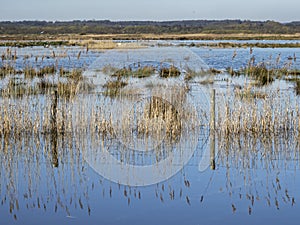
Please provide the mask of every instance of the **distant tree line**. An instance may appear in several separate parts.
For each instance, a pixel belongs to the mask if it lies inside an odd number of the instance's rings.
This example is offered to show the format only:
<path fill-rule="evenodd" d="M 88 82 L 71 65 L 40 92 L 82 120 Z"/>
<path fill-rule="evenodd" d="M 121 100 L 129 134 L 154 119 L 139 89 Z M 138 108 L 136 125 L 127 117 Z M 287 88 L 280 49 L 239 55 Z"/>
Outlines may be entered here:
<path fill-rule="evenodd" d="M 273 21 L 260 21 L 238 20 L 195 20 L 173 21 L 165 21 L 161 22 L 149 21 L 116 21 L 102 20 L 98 21 L 94 20 L 82 21 L 74 20 L 76 21 L 57 21 L 53 22 L 45 21 L 4 21 L 0 22 L 0 34 L 8 34 L 12 35 L 17 34 L 40 34 L 42 33 L 55 35 L 56 34 L 151 34 L 186 34 L 199 33 L 222 34 L 232 33 L 261 34 L 291 34 L 300 33 L 300 22 L 281 23 Z"/>

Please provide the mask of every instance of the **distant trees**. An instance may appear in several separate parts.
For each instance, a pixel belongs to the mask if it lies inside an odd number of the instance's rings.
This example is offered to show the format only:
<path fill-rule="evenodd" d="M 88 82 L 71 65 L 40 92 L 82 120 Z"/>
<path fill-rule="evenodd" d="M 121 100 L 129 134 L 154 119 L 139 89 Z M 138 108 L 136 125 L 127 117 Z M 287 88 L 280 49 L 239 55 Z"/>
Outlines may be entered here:
<path fill-rule="evenodd" d="M 161 22 L 151 21 L 121 21 L 115 22 L 107 20 L 103 20 L 97 21 L 93 20 L 83 21 L 76 20 L 74 21 L 58 21 L 54 22 L 44 21 L 20 21 L 16 22 L 6 21 L 0 22 L 0 34 L 38 34 L 42 33 L 53 34 L 131 34 L 149 33 L 154 34 L 179 34 L 183 33 L 187 34 L 196 33 L 216 33 L 220 34 L 225 33 L 249 33 L 268 34 L 272 33 L 277 34 L 291 34 L 300 33 L 300 22 L 282 23 L 272 21 L 268 21 L 230 20 L 196 20 L 174 21 L 165 21 Z"/>

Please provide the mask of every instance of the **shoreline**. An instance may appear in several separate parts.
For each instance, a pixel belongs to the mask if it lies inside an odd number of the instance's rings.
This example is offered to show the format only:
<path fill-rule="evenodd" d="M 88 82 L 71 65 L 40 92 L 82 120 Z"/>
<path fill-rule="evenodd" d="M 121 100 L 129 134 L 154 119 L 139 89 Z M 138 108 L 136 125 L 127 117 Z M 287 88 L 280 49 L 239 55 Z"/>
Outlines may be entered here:
<path fill-rule="evenodd" d="M 81 34 L 55 35 L 40 34 L 38 35 L 0 35 L 0 47 L 22 47 L 45 46 L 43 47 L 52 46 L 84 46 L 93 49 L 112 49 L 120 47 L 116 41 L 202 41 L 212 41 L 214 42 L 198 43 L 185 43 L 179 44 L 179 46 L 196 47 L 225 48 L 251 48 L 255 47 L 260 48 L 300 48 L 300 38 L 300 34 L 246 34 L 242 33 L 238 34 L 202 34 L 163 34 L 159 35 L 155 34 L 102 34 L 104 35 L 95 34 L 79 35 Z M 299 41 L 299 42 L 289 43 L 262 43 L 263 40 L 286 41 Z M 127 48 L 137 47 L 135 43 L 122 43 L 123 47 L 129 47 Z M 232 41 L 246 41 L 257 40 L 257 43 L 237 43 Z M 217 42 L 218 40 L 223 42 Z"/>
<path fill-rule="evenodd" d="M 0 35 L 0 41 L 18 41 L 49 40 L 59 40 L 63 41 L 78 40 L 300 40 L 300 33 L 292 34 L 263 34 L 255 33 L 257 34 L 237 33 L 223 34 L 201 33 L 196 33 L 194 34 L 83 34 L 59 34 L 55 35 L 45 34 L 30 34 L 28 35 L 24 34 L 20 34 L 14 35 L 6 34 Z"/>

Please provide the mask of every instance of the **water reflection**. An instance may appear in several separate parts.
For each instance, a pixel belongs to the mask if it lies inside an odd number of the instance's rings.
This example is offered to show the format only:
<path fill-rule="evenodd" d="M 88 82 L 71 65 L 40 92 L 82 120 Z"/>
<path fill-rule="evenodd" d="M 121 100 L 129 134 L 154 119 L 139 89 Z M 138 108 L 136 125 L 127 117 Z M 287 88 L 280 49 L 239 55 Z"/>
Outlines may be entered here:
<path fill-rule="evenodd" d="M 299 170 L 299 137 L 292 135 L 287 136 L 283 135 L 282 136 L 262 137 L 238 136 L 224 137 L 218 140 L 218 148 L 221 149 L 218 153 L 218 165 L 225 168 L 226 174 L 226 191 L 232 199 L 239 199 L 232 202 L 234 211 L 239 201 L 243 199 L 247 201 L 249 214 L 251 214 L 256 203 L 260 201 L 264 202 L 268 206 L 279 210 L 284 205 L 294 205 L 296 201 L 294 195 L 296 195 L 295 188 L 298 182 L 296 178 L 298 177 L 297 171 Z"/>
<path fill-rule="evenodd" d="M 18 212 L 25 208 L 29 210 L 37 208 L 45 211 L 49 210 L 56 213 L 59 210 L 63 210 L 70 216 L 70 207 L 79 205 L 80 208 L 89 208 L 87 201 L 88 195 L 88 191 L 83 183 L 86 179 L 83 172 L 84 167 L 80 166 L 80 152 L 76 150 L 76 145 L 72 141 L 72 137 L 67 138 L 50 134 L 51 135 L 31 136 L 27 136 L 21 137 L 17 140 L 10 137 L 2 137 L 1 166 L 1 205 L 9 207 L 9 212 L 17 219 Z"/>
<path fill-rule="evenodd" d="M 201 208 L 202 203 L 208 207 L 203 212 L 213 216 L 214 210 L 210 204 L 226 201 L 224 210 L 231 210 L 233 214 L 246 212 L 250 215 L 262 215 L 258 210 L 268 208 L 285 212 L 286 208 L 296 206 L 299 196 L 297 188 L 299 184 L 299 137 L 293 135 L 267 138 L 246 136 L 235 136 L 221 137 L 216 134 L 216 139 L 206 145 L 210 153 L 210 162 L 211 168 L 200 173 L 197 166 L 203 155 L 203 149 L 197 148 L 192 157 L 184 168 L 175 175 L 148 187 L 141 187 L 111 182 L 94 173 L 83 159 L 84 154 L 92 149 L 97 152 L 93 156 L 96 163 L 91 165 L 103 164 L 103 171 L 113 173 L 121 173 L 126 177 L 129 173 L 128 168 L 120 168 L 117 172 L 111 161 L 106 162 L 100 147 L 105 140 L 101 134 L 90 137 L 80 134 L 59 135 L 55 138 L 50 135 L 30 135 L 21 137 L 17 140 L 9 136 L 1 136 L 1 186 L 1 211 L 9 211 L 11 219 L 4 216 L 4 222 L 12 219 L 28 222 L 33 214 L 37 210 L 49 216 L 59 217 L 61 213 L 65 214 L 65 218 L 97 218 L 97 211 L 106 205 L 117 211 L 124 209 L 124 204 L 128 207 L 140 205 L 137 201 L 141 201 L 144 205 L 142 211 L 159 203 L 169 205 L 176 202 L 176 206 L 183 210 L 185 207 L 194 208 Z M 113 155 L 114 158 L 122 158 L 128 162 L 132 162 L 135 152 L 118 155 Z M 174 166 L 178 163 L 174 157 L 160 172 L 167 173 L 168 168 Z M 139 156 L 142 164 L 142 160 L 148 161 L 149 155 L 144 153 Z M 130 171 L 137 179 L 140 168 Z M 194 222 L 203 213 L 190 215 Z M 215 153 L 211 146 L 216 142 Z M 28 217 L 24 215 L 24 211 L 28 213 Z M 131 178 L 127 177 L 129 184 Z M 87 159 L 89 163 L 93 159 Z"/>

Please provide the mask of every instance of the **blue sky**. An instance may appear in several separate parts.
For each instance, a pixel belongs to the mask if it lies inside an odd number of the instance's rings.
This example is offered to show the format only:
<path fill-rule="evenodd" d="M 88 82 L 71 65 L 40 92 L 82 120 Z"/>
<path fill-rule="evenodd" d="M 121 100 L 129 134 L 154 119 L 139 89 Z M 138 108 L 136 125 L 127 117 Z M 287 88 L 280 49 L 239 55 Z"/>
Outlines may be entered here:
<path fill-rule="evenodd" d="M 296 21 L 300 21 L 300 0 L 218 0 L 146 0 L 53 0 L 0 0 L 0 20 L 45 20 L 49 21 L 66 20 L 88 20 L 93 19 L 98 20 L 107 19 L 116 21 L 123 20 L 153 20 L 157 21 L 166 20 L 207 19 L 238 19 L 261 20 L 273 20 L 283 22 Z"/>

